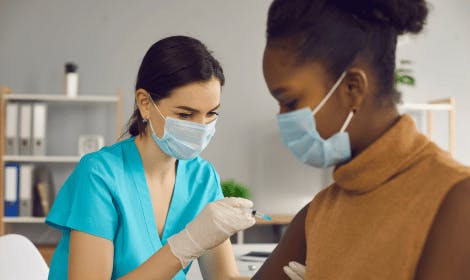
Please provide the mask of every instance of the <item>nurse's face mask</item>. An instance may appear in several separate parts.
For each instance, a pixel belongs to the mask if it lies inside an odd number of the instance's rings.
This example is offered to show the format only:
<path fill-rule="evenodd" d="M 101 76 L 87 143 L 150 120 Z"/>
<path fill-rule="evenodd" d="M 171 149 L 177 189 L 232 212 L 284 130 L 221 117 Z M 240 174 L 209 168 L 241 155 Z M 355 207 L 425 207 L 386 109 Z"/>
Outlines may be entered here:
<path fill-rule="evenodd" d="M 351 157 L 351 150 L 349 136 L 345 131 L 351 121 L 354 114 L 354 110 L 351 111 L 348 116 L 339 132 L 327 139 L 323 139 L 316 128 L 314 115 L 321 109 L 338 87 L 346 75 L 346 72 L 344 72 L 328 93 L 313 111 L 309 107 L 286 113 L 280 114 L 277 117 L 283 143 L 287 146 L 290 151 L 301 161 L 309 165 L 320 168 L 325 168 L 333 166 L 349 160 Z"/>
<path fill-rule="evenodd" d="M 159 138 L 155 133 L 151 121 L 148 121 L 151 131 L 151 135 L 154 141 L 165 154 L 180 160 L 188 160 L 197 157 L 208 145 L 215 133 L 215 127 L 217 120 L 217 118 L 208 124 L 202 124 L 173 118 L 164 116 L 150 97 L 151 102 L 165 122 L 163 137 Z"/>

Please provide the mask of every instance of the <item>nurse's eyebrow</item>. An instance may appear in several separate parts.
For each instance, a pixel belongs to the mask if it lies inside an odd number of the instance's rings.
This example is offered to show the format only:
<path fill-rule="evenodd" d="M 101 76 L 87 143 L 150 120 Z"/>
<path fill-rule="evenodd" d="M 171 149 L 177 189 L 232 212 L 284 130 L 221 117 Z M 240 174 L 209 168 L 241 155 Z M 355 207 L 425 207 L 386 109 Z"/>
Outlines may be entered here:
<path fill-rule="evenodd" d="M 194 108 L 186 106 L 180 106 L 176 107 L 176 108 L 189 111 L 195 113 L 200 113 L 200 111 Z M 220 104 L 218 105 L 209 111 L 210 112 L 217 110 L 220 106 Z"/>
<path fill-rule="evenodd" d="M 217 110 L 220 106 L 220 104 L 218 104 L 218 105 L 209 111 L 210 112 Z"/>
<path fill-rule="evenodd" d="M 199 113 L 199 109 L 198 111 L 197 109 L 186 106 L 177 106 L 176 108 L 192 112 L 197 113 Z"/>

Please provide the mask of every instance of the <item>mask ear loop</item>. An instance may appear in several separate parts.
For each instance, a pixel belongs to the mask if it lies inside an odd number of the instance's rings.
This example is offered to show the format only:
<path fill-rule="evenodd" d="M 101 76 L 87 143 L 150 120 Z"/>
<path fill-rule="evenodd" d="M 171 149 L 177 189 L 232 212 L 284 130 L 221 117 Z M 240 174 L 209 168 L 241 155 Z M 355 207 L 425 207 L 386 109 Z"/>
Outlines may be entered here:
<path fill-rule="evenodd" d="M 158 107 L 154 102 L 150 95 L 148 96 L 150 97 L 148 97 L 153 105 L 159 113 L 161 117 L 165 120 L 167 119 L 165 117 L 159 109 Z"/>
<path fill-rule="evenodd" d="M 148 97 L 153 105 L 160 115 L 165 121 L 166 123 L 166 119 L 159 109 L 158 107 L 154 102 L 150 95 L 148 96 L 150 97 Z M 148 120 L 147 118 L 147 123 L 148 123 L 152 133 L 156 135 L 156 134 L 151 121 L 149 116 Z"/>
<path fill-rule="evenodd" d="M 316 107 L 312 112 L 312 115 L 314 115 L 320 110 L 333 94 L 339 86 L 345 77 L 347 73 L 347 71 L 344 71 L 336 82 L 328 93 L 323 99 Z"/>
<path fill-rule="evenodd" d="M 346 120 L 341 129 L 340 128 L 340 132 L 344 132 L 347 128 L 352 120 L 353 117 L 355 113 L 356 109 L 352 109 L 348 115 Z"/>

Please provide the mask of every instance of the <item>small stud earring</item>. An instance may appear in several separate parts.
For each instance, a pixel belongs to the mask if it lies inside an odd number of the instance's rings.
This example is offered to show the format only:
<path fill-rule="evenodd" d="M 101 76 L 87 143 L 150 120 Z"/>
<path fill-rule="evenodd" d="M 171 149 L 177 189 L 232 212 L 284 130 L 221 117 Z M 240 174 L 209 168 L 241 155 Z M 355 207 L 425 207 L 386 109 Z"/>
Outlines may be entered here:
<path fill-rule="evenodd" d="M 142 122 L 144 123 L 142 124 L 147 124 L 148 120 L 149 119 L 143 118 Z"/>

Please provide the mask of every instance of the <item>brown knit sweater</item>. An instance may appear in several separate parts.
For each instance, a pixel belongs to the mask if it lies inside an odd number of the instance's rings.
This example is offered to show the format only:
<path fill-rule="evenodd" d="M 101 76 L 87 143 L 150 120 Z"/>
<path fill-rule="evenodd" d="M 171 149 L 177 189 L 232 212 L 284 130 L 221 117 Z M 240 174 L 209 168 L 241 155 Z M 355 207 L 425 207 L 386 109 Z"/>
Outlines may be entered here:
<path fill-rule="evenodd" d="M 306 217 L 307 263 L 306 279 L 322 280 L 327 279 L 355 280 L 374 279 L 413 279 L 428 233 L 441 203 L 450 189 L 459 182 L 470 177 L 470 169 L 457 163 L 446 153 L 418 132 L 411 117 L 404 114 L 398 122 L 381 137 L 351 161 L 335 170 L 333 175 L 335 183 L 321 192 L 313 199 Z"/>

